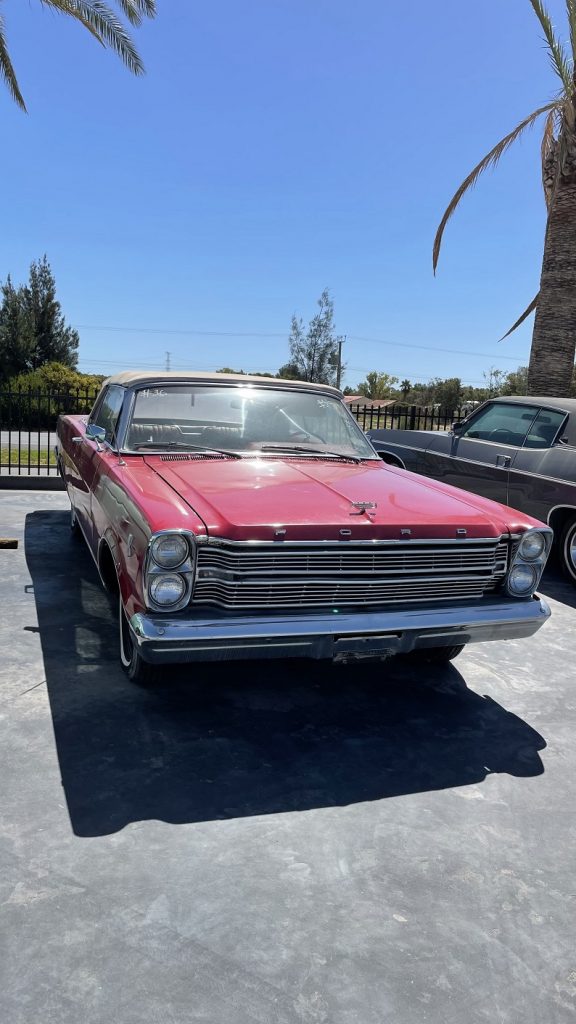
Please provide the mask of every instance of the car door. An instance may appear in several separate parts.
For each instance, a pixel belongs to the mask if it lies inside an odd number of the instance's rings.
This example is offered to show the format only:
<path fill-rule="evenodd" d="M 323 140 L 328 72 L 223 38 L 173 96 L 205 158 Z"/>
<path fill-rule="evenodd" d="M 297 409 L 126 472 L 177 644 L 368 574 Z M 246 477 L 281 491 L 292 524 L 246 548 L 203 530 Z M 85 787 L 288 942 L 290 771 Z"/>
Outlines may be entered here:
<path fill-rule="evenodd" d="M 444 482 L 486 497 L 507 505 L 510 468 L 523 444 L 539 411 L 538 407 L 528 404 L 497 401 L 483 406 L 475 415 L 456 427 L 448 446 L 443 438 L 432 438 L 426 453 L 426 474 Z"/>
<path fill-rule="evenodd" d="M 546 522 L 550 512 L 556 505 L 576 506 L 576 461 L 574 448 L 561 441 L 567 419 L 567 411 L 556 408 L 542 407 L 532 424 L 523 446 L 516 454 L 510 469 L 509 484 L 509 505 Z"/>
<path fill-rule="evenodd" d="M 78 480 L 74 498 L 75 510 L 88 544 L 95 552 L 97 545 L 97 539 L 95 535 L 92 499 L 95 481 L 102 469 L 101 462 L 110 458 L 110 446 L 115 445 L 116 431 L 126 389 L 118 386 L 109 386 L 101 395 L 90 416 L 87 426 L 94 425 L 105 430 L 105 439 L 103 444 L 84 435 L 81 442 L 77 444 L 75 455 Z"/>

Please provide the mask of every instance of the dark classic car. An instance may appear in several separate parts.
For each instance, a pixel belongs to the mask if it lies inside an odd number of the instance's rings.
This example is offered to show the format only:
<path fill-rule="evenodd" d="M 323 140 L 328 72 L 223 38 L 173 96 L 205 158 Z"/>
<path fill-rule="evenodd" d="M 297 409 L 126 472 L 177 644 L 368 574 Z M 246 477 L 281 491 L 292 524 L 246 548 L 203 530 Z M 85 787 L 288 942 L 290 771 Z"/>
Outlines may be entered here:
<path fill-rule="evenodd" d="M 118 597 L 120 659 L 131 680 L 151 683 L 160 664 L 234 658 L 312 657 L 345 661 L 408 654 L 432 661 L 449 660 L 468 642 L 523 637 L 535 633 L 549 616 L 549 608 L 536 592 L 551 544 L 551 530 L 530 516 L 383 464 L 333 387 L 237 375 L 126 372 L 107 379 L 89 417 L 63 416 L 58 424 L 57 462 L 70 498 L 72 527 L 83 534 L 105 586 Z"/>
<path fill-rule="evenodd" d="M 453 424 L 452 432 L 397 430 L 369 430 L 367 435 L 383 459 L 389 463 L 515 507 L 545 522 L 554 530 L 556 547 L 566 575 L 576 584 L 576 399 L 563 399 L 513 396 L 490 400 L 476 409 L 462 422 Z"/>

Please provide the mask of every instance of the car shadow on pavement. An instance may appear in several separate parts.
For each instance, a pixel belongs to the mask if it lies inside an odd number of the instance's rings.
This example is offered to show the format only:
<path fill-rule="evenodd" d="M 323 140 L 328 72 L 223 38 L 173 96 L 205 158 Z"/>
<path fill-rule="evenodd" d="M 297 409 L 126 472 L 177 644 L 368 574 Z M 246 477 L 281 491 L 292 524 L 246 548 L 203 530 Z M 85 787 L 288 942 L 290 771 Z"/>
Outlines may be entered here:
<path fill-rule="evenodd" d="M 528 724 L 493 701 L 468 689 L 454 666 L 426 670 L 400 661 L 340 668 L 315 662 L 230 662 L 170 669 L 164 686 L 150 691 L 132 686 L 118 665 L 115 605 L 102 589 L 85 543 L 71 538 L 66 513 L 40 510 L 26 517 L 26 558 L 33 583 L 56 745 L 73 832 L 84 837 L 114 833 L 129 823 L 147 819 L 185 823 L 352 804 L 418 792 L 479 783 L 491 772 L 533 777 L 544 772 L 538 751 L 545 747 L 545 740 Z"/>
<path fill-rule="evenodd" d="M 576 608 L 576 588 L 562 573 L 555 561 L 547 567 L 538 590 L 543 597 L 555 600 L 569 607 Z"/>

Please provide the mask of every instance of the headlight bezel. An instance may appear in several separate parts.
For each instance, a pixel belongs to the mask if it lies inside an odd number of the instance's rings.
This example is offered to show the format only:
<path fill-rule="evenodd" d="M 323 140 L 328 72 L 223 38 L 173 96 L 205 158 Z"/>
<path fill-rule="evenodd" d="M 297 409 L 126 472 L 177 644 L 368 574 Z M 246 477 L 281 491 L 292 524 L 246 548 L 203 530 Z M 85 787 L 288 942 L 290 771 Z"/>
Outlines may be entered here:
<path fill-rule="evenodd" d="M 173 610 L 175 606 L 179 605 L 185 595 L 186 589 L 186 581 L 182 574 L 174 572 L 152 573 L 149 584 L 149 590 L 151 599 L 157 607 L 166 610 Z M 179 595 L 175 599 L 168 601 L 159 601 L 156 591 L 168 580 L 172 580 L 179 581 L 180 587 Z"/>
<path fill-rule="evenodd" d="M 514 541 L 510 560 L 504 583 L 505 593 L 510 597 L 517 600 L 530 599 L 537 590 L 551 549 L 553 538 L 553 531 L 547 526 L 529 528 L 521 534 L 513 538 Z M 523 567 L 527 568 L 532 574 L 533 579 L 530 588 L 519 593 L 513 589 L 512 581 L 514 577 L 514 570 Z M 539 554 L 527 555 L 522 551 L 527 547 L 526 540 L 536 535 L 540 536 L 543 542 Z"/>
<path fill-rule="evenodd" d="M 510 568 L 507 579 L 507 585 L 509 593 L 513 596 L 519 598 L 529 596 L 534 593 L 539 577 L 535 566 L 533 562 L 518 561 Z M 528 572 L 530 575 L 530 584 L 525 588 L 519 590 L 514 582 L 515 575 L 521 572 Z"/>
<path fill-rule="evenodd" d="M 152 611 L 171 613 L 181 610 L 190 602 L 192 596 L 196 562 L 196 538 L 192 532 L 177 528 L 157 531 L 149 537 L 143 569 L 143 583 L 146 605 Z M 184 586 L 182 597 L 171 604 L 161 604 L 154 599 L 150 583 L 160 576 L 178 576 L 183 580 Z M 185 542 L 187 549 L 185 557 L 176 565 L 169 568 L 158 563 L 154 557 L 159 541 L 168 536 L 176 536 Z"/>
<path fill-rule="evenodd" d="M 168 531 L 164 533 L 157 534 L 151 539 L 150 546 L 150 556 L 155 565 L 169 573 L 179 568 L 189 558 L 190 552 L 190 548 L 186 538 L 182 534 L 172 531 Z M 160 548 L 162 544 L 171 539 L 178 542 L 180 546 L 180 557 L 176 556 L 176 560 L 162 561 Z"/>
<path fill-rule="evenodd" d="M 530 563 L 539 561 L 546 552 L 546 539 L 543 532 L 535 529 L 527 531 L 521 538 L 518 545 L 518 556 L 521 561 Z M 540 549 L 534 554 L 527 553 L 524 549 L 527 543 L 537 537 L 542 541 Z"/>

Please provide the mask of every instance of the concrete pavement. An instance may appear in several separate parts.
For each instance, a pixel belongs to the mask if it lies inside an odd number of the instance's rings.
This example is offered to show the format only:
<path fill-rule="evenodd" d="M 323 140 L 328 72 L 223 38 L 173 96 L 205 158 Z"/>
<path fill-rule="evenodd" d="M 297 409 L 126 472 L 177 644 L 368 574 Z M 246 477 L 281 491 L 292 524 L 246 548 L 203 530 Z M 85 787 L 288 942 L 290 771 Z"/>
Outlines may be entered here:
<path fill-rule="evenodd" d="M 0 534 L 21 537 L 18 551 L 0 551 L 1 737 L 2 818 L 0 825 L 0 1019 L 17 1024 L 111 1024 L 458 1024 L 569 1024 L 576 1010 L 575 876 L 575 592 L 552 573 L 542 588 L 553 606 L 553 619 L 531 640 L 472 646 L 451 667 L 420 674 L 400 663 L 358 668 L 267 663 L 200 667 L 176 673 L 161 690 L 146 692 L 130 686 L 117 664 L 115 610 L 101 588 L 85 546 L 69 537 L 66 495 L 0 492 Z"/>

